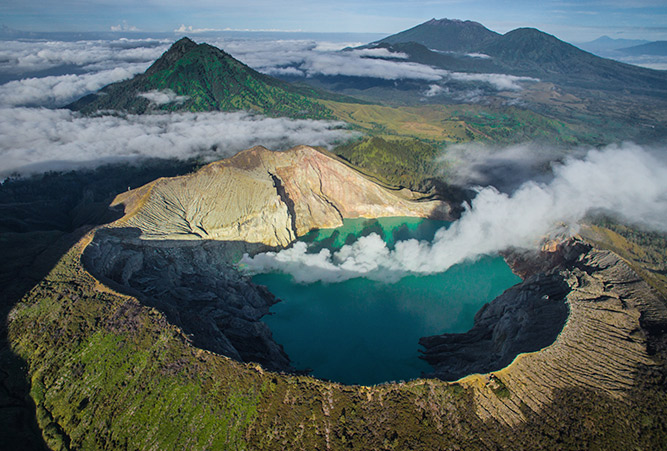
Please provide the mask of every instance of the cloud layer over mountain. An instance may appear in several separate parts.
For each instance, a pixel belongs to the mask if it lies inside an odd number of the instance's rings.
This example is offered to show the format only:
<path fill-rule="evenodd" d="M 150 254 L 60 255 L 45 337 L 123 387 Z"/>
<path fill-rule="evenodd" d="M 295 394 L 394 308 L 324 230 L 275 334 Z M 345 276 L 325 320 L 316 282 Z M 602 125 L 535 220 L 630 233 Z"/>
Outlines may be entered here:
<path fill-rule="evenodd" d="M 348 139 L 355 134 L 343 128 L 341 123 L 256 116 L 245 112 L 229 113 L 178 113 L 166 114 L 86 117 L 67 110 L 51 110 L 43 108 L 0 108 L 0 177 L 5 177 L 14 172 L 27 173 L 95 166 L 110 162 L 139 160 L 143 158 L 202 158 L 207 161 L 223 158 L 255 145 L 263 145 L 274 150 L 282 150 L 301 144 L 330 147 L 336 142 Z"/>

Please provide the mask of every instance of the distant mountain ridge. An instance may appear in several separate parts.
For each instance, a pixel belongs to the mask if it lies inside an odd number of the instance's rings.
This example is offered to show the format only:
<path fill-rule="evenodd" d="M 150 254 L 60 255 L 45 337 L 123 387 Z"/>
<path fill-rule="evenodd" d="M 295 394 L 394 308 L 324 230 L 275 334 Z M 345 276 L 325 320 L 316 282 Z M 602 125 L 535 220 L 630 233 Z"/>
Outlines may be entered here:
<path fill-rule="evenodd" d="M 413 61 L 432 65 L 449 70 L 482 73 L 494 72 L 538 78 L 542 80 L 589 89 L 622 90 L 647 94 L 656 92 L 661 96 L 667 96 L 667 73 L 635 66 L 599 57 L 582 50 L 555 37 L 534 28 L 519 28 L 502 35 L 489 30 L 477 22 L 444 19 L 440 20 L 433 19 L 408 30 L 387 37 L 367 47 L 386 47 L 391 51 L 407 53 Z M 471 62 L 470 54 L 478 54 L 492 57 L 488 59 L 481 58 Z M 406 48 L 411 42 L 427 47 L 426 49 L 416 47 Z M 447 52 L 442 58 L 434 55 L 441 52 Z"/>
<path fill-rule="evenodd" d="M 640 55 L 667 56 L 667 41 L 655 41 L 639 45 L 629 47 L 625 47 L 618 50 L 620 52 L 627 55 L 631 55 L 635 56 Z"/>
<path fill-rule="evenodd" d="M 574 45 L 585 51 L 603 56 L 613 53 L 620 49 L 649 43 L 651 41 L 636 39 L 630 39 L 614 38 L 604 35 L 592 41 L 584 42 L 579 42 Z"/>
<path fill-rule="evenodd" d="M 331 118 L 331 111 L 317 100 L 336 97 L 307 88 L 295 87 L 288 83 L 260 73 L 242 63 L 220 49 L 207 44 L 198 44 L 185 37 L 175 43 L 143 73 L 129 80 L 108 85 L 95 94 L 89 95 L 67 106 L 71 109 L 87 113 L 103 110 L 113 110 L 139 114 L 154 111 L 253 111 L 270 116 L 284 116 L 296 118 Z"/>
<path fill-rule="evenodd" d="M 411 42 L 416 42 L 434 50 L 463 52 L 476 50 L 479 46 L 502 35 L 488 29 L 478 22 L 452 19 L 432 19 L 424 23 L 409 29 L 387 37 L 375 42 L 375 44 L 393 44 Z"/>

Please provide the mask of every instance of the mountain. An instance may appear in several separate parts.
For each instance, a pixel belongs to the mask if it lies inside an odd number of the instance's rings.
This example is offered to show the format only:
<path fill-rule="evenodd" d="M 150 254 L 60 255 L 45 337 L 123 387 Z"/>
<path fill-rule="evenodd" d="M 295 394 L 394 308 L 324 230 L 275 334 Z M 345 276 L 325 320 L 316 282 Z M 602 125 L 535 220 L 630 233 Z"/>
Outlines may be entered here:
<path fill-rule="evenodd" d="M 624 54 L 633 56 L 646 55 L 663 56 L 667 56 L 667 41 L 657 41 L 619 49 L 618 51 Z"/>
<path fill-rule="evenodd" d="M 651 41 L 635 39 L 616 39 L 605 36 L 601 36 L 601 37 L 589 42 L 576 43 L 577 47 L 588 52 L 600 55 L 601 56 L 608 56 L 614 53 L 615 50 L 649 43 Z"/>
<path fill-rule="evenodd" d="M 459 53 L 435 51 L 422 44 L 415 42 L 399 42 L 392 44 L 383 42 L 374 45 L 373 48 L 385 48 L 393 53 L 407 54 L 410 61 L 446 69 L 451 71 L 485 73 L 499 72 L 503 69 L 495 63 L 492 59 L 483 57 L 476 57 L 469 55 Z"/>
<path fill-rule="evenodd" d="M 411 200 L 405 193 L 388 190 L 315 149 L 303 146 L 282 153 L 257 147 L 184 176 L 160 179 L 119 195 L 113 204 L 123 217 L 105 227 L 81 229 L 74 245 L 67 246 L 7 317 L 6 337 L 25 377 L 7 378 L 3 391 L 19 392 L 5 404 L 13 408 L 25 398 L 30 402 L 37 432 L 43 431 L 44 449 L 369 449 L 647 449 L 660 449 L 664 441 L 666 402 L 664 393 L 667 315 L 663 297 L 640 277 L 627 260 L 577 239 L 551 244 L 541 252 L 511 251 L 505 257 L 526 280 L 482 308 L 468 333 L 423 337 L 423 358 L 435 368 L 430 377 L 371 386 L 345 385 L 290 372 L 289 361 L 261 319 L 277 299 L 235 269 L 233 256 L 286 242 L 310 228 L 340 224 L 341 218 L 429 214 L 437 203 Z M 29 382 L 23 393 L 15 389 L 23 381 Z M 22 441 L 7 449 L 27 449 Z"/>
<path fill-rule="evenodd" d="M 186 37 L 175 43 L 143 73 L 129 80 L 108 85 L 95 94 L 88 95 L 71 104 L 69 108 L 89 114 L 101 110 L 116 110 L 139 114 L 152 111 L 233 111 L 242 110 L 253 111 L 271 116 L 284 116 L 300 118 L 331 118 L 330 111 L 317 100 L 328 96 L 311 89 L 293 87 L 288 83 L 257 72 L 216 47 L 206 44 L 197 44 Z"/>
<path fill-rule="evenodd" d="M 434 50 L 461 52 L 473 51 L 485 43 L 497 38 L 499 34 L 488 29 L 479 23 L 472 21 L 468 21 L 444 19 L 432 19 L 424 23 L 412 28 L 385 38 L 375 43 L 397 44 L 395 43 L 416 42 Z"/>
<path fill-rule="evenodd" d="M 442 19 L 438 20 L 433 19 L 413 28 L 378 41 L 374 46 L 391 44 L 394 51 L 401 51 L 410 55 L 411 61 L 429 64 L 449 70 L 468 72 L 499 73 L 531 77 L 560 84 L 591 89 L 610 90 L 655 95 L 667 97 L 667 73 L 635 66 L 595 56 L 557 38 L 534 28 L 519 28 L 502 35 L 489 30 L 477 22 Z M 440 59 L 426 53 L 430 49 L 453 52 Z M 405 49 L 397 46 L 406 46 L 412 42 L 422 44 L 429 49 Z M 488 56 L 492 58 L 477 58 L 473 62 L 470 53 Z"/>
<path fill-rule="evenodd" d="M 505 67 L 510 74 L 530 76 L 550 81 L 593 89 L 613 90 L 622 89 L 633 91 L 656 89 L 667 95 L 667 73 L 643 68 L 595 56 L 542 31 L 532 28 L 521 28 L 509 32 L 481 47 L 479 51 L 488 54 Z"/>

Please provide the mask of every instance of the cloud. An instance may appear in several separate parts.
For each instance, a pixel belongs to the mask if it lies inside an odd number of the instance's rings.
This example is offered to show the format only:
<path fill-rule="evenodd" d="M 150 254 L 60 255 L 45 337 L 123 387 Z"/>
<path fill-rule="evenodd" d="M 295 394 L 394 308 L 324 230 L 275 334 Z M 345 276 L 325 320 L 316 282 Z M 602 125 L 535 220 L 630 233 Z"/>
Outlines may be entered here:
<path fill-rule="evenodd" d="M 335 282 L 357 277 L 391 281 L 407 274 L 430 274 L 444 271 L 458 263 L 509 248 L 537 248 L 542 240 L 550 234 L 570 234 L 576 231 L 578 223 L 590 212 L 603 211 L 650 228 L 667 231 L 667 164 L 664 158 L 664 148 L 659 155 L 632 144 L 598 150 L 589 150 L 582 159 L 571 158 L 554 168 L 554 178 L 548 183 L 527 182 L 511 194 L 501 193 L 492 187 L 481 188 L 460 219 L 447 228 L 440 229 L 431 243 L 414 240 L 398 241 L 393 250 L 388 249 L 380 237 L 372 234 L 342 248 L 333 254 L 327 250 L 309 255 L 306 243 L 297 243 L 290 249 L 244 257 L 239 264 L 249 274 L 276 271 L 291 274 L 297 282 L 308 283 L 316 281 Z"/>
<path fill-rule="evenodd" d="M 486 59 L 490 59 L 491 58 L 489 55 L 481 53 L 469 53 L 465 55 L 472 58 Z"/>
<path fill-rule="evenodd" d="M 0 73 L 25 75 L 36 72 L 47 70 L 52 68 L 73 66 L 88 71 L 110 70 L 124 65 L 141 63 L 149 64 L 159 57 L 172 42 L 168 40 L 146 39 L 117 39 L 119 40 L 77 41 L 72 42 L 60 41 L 4 41 L 0 53 Z"/>
<path fill-rule="evenodd" d="M 387 80 L 397 80 L 408 79 L 435 82 L 459 81 L 473 83 L 485 83 L 497 90 L 522 90 L 521 83 L 538 81 L 538 79 L 501 74 L 470 74 L 453 72 L 418 63 L 403 61 L 408 55 L 401 53 L 393 53 L 384 48 L 380 48 L 340 51 L 347 44 L 319 42 L 308 40 L 281 40 L 271 41 L 249 40 L 231 40 L 216 40 L 214 44 L 255 69 L 261 72 L 273 75 L 302 76 L 334 76 L 369 77 Z M 483 54 L 475 54 L 476 57 L 483 58 Z"/>
<path fill-rule="evenodd" d="M 79 75 L 50 76 L 39 78 L 33 78 L 11 81 L 0 86 L 0 106 L 41 106 L 54 107 L 66 105 L 88 93 L 94 92 L 109 84 L 131 78 L 135 74 L 143 72 L 147 68 L 147 64 L 135 64 L 117 68 Z"/>
<path fill-rule="evenodd" d="M 23 174 L 80 167 L 92 167 L 109 161 L 135 161 L 144 158 L 172 158 L 185 159 L 197 157 L 212 161 L 232 155 L 241 150 L 260 144 L 275 150 L 282 150 L 301 144 L 328 147 L 357 135 L 343 128 L 343 123 L 311 120 L 294 120 L 283 118 L 268 118 L 243 112 L 231 113 L 212 112 L 208 113 L 177 113 L 165 114 L 87 117 L 67 110 L 52 110 L 41 108 L 0 108 L 0 176 L 5 177 L 14 172 Z"/>
<path fill-rule="evenodd" d="M 302 77 L 307 74 L 303 71 L 294 67 L 272 67 L 270 68 L 264 68 L 263 72 L 270 75 L 277 76 L 291 76 Z"/>
<path fill-rule="evenodd" d="M 338 52 L 349 43 L 324 43 L 307 40 L 254 41 L 248 40 L 222 40 L 215 44 L 258 71 L 274 75 L 335 76 L 370 77 L 388 80 L 411 79 L 433 81 L 441 80 L 449 72 L 421 64 L 398 60 L 408 56 L 401 53 L 392 53 L 384 49 L 369 49 Z"/>
<path fill-rule="evenodd" d="M 667 56 L 653 55 L 639 55 L 637 56 L 614 56 L 613 59 L 623 62 L 651 69 L 660 70 L 667 70 Z"/>
<path fill-rule="evenodd" d="M 421 64 L 410 62 L 400 62 L 374 58 L 366 58 L 358 56 L 353 53 L 348 55 L 343 53 L 317 55 L 303 62 L 299 67 L 308 75 L 316 75 L 369 77 L 388 80 L 411 79 L 434 81 L 442 79 L 449 72 Z"/>
<path fill-rule="evenodd" d="M 191 26 L 185 26 L 183 23 L 180 27 L 174 30 L 174 33 L 195 33 L 193 34 L 202 33 L 219 31 L 223 31 L 222 30 L 209 28 L 194 28 Z"/>
<path fill-rule="evenodd" d="M 128 24 L 126 20 L 123 20 L 121 24 L 116 25 L 110 27 L 111 31 L 116 32 L 138 31 L 140 30 L 135 26 L 132 26 Z"/>
<path fill-rule="evenodd" d="M 152 103 L 156 105 L 163 105 L 171 103 L 182 103 L 190 97 L 188 96 L 179 96 L 173 91 L 169 89 L 165 89 L 163 90 L 154 90 L 147 92 L 143 93 L 139 93 L 138 96 L 148 99 Z"/>
<path fill-rule="evenodd" d="M 452 79 L 460 81 L 473 82 L 481 82 L 489 84 L 498 90 L 508 90 L 517 91 L 522 89 L 521 82 L 537 82 L 540 80 L 530 77 L 523 77 L 504 74 L 497 74 L 493 73 L 487 74 L 477 74 L 452 72 L 448 75 Z"/>
<path fill-rule="evenodd" d="M 423 94 L 424 96 L 428 97 L 432 97 L 443 94 L 449 93 L 449 89 L 445 88 L 442 87 L 436 84 L 431 84 L 428 88 Z"/>
<path fill-rule="evenodd" d="M 366 48 L 364 49 L 356 49 L 350 51 L 353 55 L 363 57 L 385 58 L 400 59 L 407 59 L 408 55 L 404 53 L 400 52 L 392 52 L 385 48 Z"/>
<path fill-rule="evenodd" d="M 512 192 L 527 180 L 547 182 L 553 177 L 552 166 L 554 162 L 562 162 L 567 157 L 582 157 L 585 151 L 581 149 L 570 149 L 547 147 L 532 143 L 524 143 L 503 147 L 486 144 L 474 143 L 448 145 L 439 160 L 444 175 L 451 184 L 467 187 L 478 186 L 492 186 L 503 192 Z"/>

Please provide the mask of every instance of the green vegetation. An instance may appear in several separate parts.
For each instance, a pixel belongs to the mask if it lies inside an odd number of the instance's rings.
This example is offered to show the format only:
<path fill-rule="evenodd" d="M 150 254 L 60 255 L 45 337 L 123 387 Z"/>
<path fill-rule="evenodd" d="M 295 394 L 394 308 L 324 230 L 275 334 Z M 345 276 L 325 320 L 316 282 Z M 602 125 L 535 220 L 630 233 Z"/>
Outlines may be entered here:
<path fill-rule="evenodd" d="M 37 418 L 47 444 L 54 449 L 326 449 L 441 449 L 461 447 L 472 450 L 497 448 L 534 449 L 561 447 L 565 449 L 607 449 L 610 445 L 625 449 L 660 449 L 664 444 L 667 401 L 663 392 L 650 389 L 628 395 L 625 401 L 598 392 L 579 390 L 559 392 L 554 403 L 537 412 L 519 403 L 527 422 L 513 427 L 497 420 L 480 418 L 475 409 L 474 387 L 463 383 L 451 384 L 431 379 L 369 387 L 343 386 L 306 377 L 265 372 L 257 364 L 243 364 L 193 347 L 187 338 L 157 311 L 141 305 L 136 299 L 111 292 L 82 269 L 79 258 L 86 239 L 65 254 L 49 275 L 32 290 L 10 315 L 9 338 L 15 351 L 26 361 L 32 383 L 31 396 L 37 406 Z M 508 400 L 501 381 L 493 392 L 500 398 Z"/>
<path fill-rule="evenodd" d="M 448 144 L 475 141 L 491 143 L 510 143 L 530 141 L 547 142 L 562 146 L 572 146 L 589 140 L 595 143 L 600 137 L 586 135 L 574 126 L 529 111 L 515 108 L 496 109 L 471 105 L 408 107 L 391 107 L 376 105 L 347 104 L 327 102 L 337 116 L 367 133 L 367 137 L 335 148 L 333 152 L 359 170 L 390 187 L 404 187 L 421 192 L 428 192 L 437 178 L 444 184 L 448 181 L 437 161 L 438 155 L 445 150 Z"/>
<path fill-rule="evenodd" d="M 506 385 L 495 375 L 491 374 L 490 377 L 488 385 L 489 385 L 492 391 L 497 397 L 502 399 L 510 397 L 510 392 Z"/>
<path fill-rule="evenodd" d="M 436 146 L 415 139 L 383 137 L 377 136 L 346 144 L 335 148 L 333 152 L 367 173 L 371 174 L 384 184 L 395 187 L 405 187 L 422 192 L 428 191 L 429 185 L 427 180 L 435 176 L 437 171 L 436 158 L 439 152 Z"/>
<path fill-rule="evenodd" d="M 473 141 L 504 143 L 524 142 L 528 140 L 567 144 L 597 143 L 602 139 L 589 129 L 526 110 L 513 107 L 499 108 L 476 105 L 434 105 L 393 107 L 378 105 L 344 103 L 327 101 L 326 104 L 337 118 L 370 135 L 410 137 L 437 143 L 459 143 Z"/>
<path fill-rule="evenodd" d="M 220 50 L 207 44 L 198 45 L 184 37 L 175 44 L 145 72 L 127 81 L 112 84 L 102 89 L 100 93 L 87 96 L 72 104 L 71 108 L 89 114 L 101 110 L 114 110 L 140 114 L 152 111 L 237 111 L 242 110 L 260 113 L 269 116 L 283 116 L 297 118 L 331 119 L 331 111 L 317 100 L 318 92 L 313 89 L 293 87 L 287 83 L 257 72 Z M 169 89 L 181 98 L 162 105 L 152 103 L 141 94 Z M 322 96 L 330 99 L 340 98 L 332 94 Z"/>

